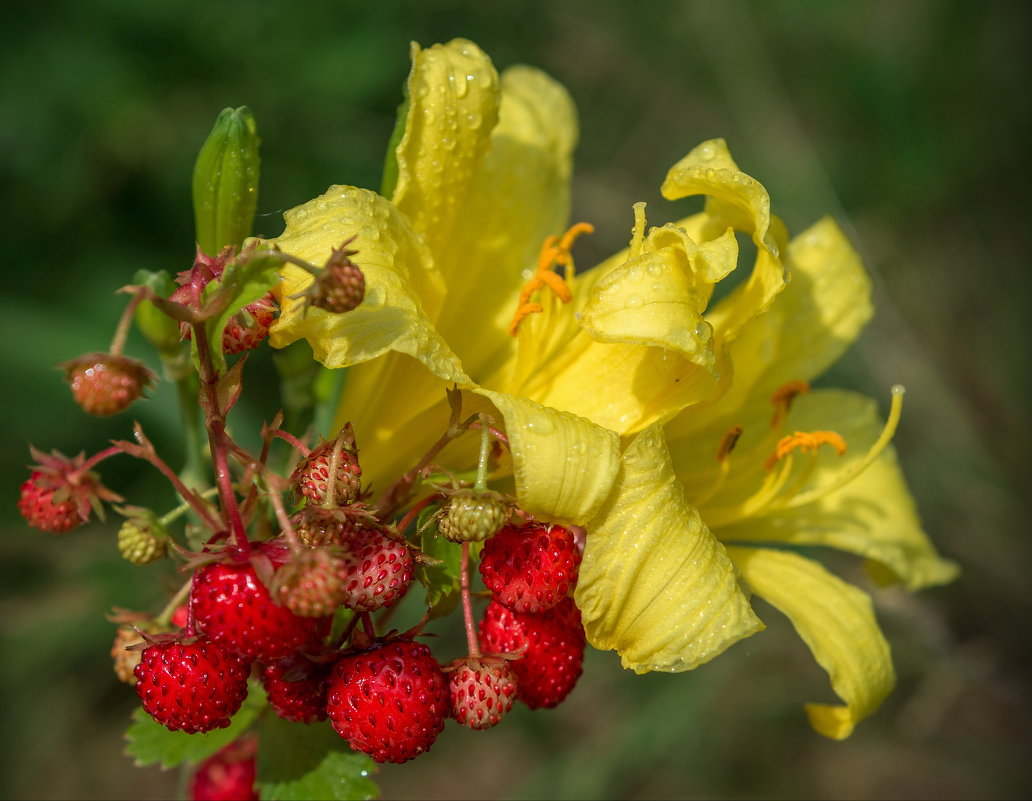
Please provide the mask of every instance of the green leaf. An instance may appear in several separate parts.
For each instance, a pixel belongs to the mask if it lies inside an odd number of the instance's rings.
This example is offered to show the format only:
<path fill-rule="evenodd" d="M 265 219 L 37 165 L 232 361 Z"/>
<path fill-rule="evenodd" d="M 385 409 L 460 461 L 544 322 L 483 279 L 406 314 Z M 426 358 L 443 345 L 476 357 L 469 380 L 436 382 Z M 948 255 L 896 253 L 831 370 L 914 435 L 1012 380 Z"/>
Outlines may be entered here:
<path fill-rule="evenodd" d="M 163 357 L 178 354 L 182 349 L 179 323 L 158 308 L 153 302 L 146 300 L 137 305 L 134 315 L 135 321 L 138 328 Z M 135 274 L 133 282 L 135 285 L 146 286 L 161 298 L 167 298 L 176 290 L 176 285 L 168 271 L 150 271 L 142 269 Z"/>
<path fill-rule="evenodd" d="M 137 766 L 157 764 L 166 769 L 187 762 L 195 764 L 204 760 L 245 733 L 253 724 L 266 703 L 265 694 L 260 684 L 253 681 L 249 683 L 249 691 L 242 707 L 233 718 L 229 727 L 205 733 L 190 734 L 180 731 L 173 732 L 152 719 L 141 706 L 132 713 L 132 722 L 125 735 L 128 742 L 125 753 L 134 759 Z"/>
<path fill-rule="evenodd" d="M 260 251 L 250 255 L 244 254 L 231 262 L 218 283 L 213 282 L 205 288 L 203 299 L 205 304 L 212 302 L 217 294 L 222 311 L 205 322 L 214 365 L 220 373 L 225 371 L 226 363 L 222 347 L 223 332 L 231 317 L 246 306 L 265 296 L 279 282 L 279 271 L 283 263 L 281 259 L 273 255 L 263 255 Z"/>
<path fill-rule="evenodd" d="M 376 764 L 367 756 L 351 751 L 341 737 L 326 723 L 305 725 L 287 721 L 273 715 L 266 715 L 259 727 L 259 750 L 257 760 L 257 779 L 260 797 L 265 801 L 292 801 L 313 800 L 345 801 L 379 798 L 379 788 L 369 777 L 377 771 Z"/>
<path fill-rule="evenodd" d="M 419 548 L 431 559 L 436 560 L 436 564 L 426 564 L 418 561 L 415 568 L 416 577 L 427 589 L 426 604 L 432 608 L 441 606 L 440 612 L 446 613 L 454 608 L 460 589 L 461 557 L 461 544 L 452 542 L 437 534 L 437 521 L 426 523 L 436 508 L 430 507 L 422 511 L 417 520 L 417 528 L 422 530 L 419 541 Z M 470 554 L 470 564 L 472 569 L 483 543 L 471 543 Z M 438 617 L 433 611 L 430 617 Z"/>

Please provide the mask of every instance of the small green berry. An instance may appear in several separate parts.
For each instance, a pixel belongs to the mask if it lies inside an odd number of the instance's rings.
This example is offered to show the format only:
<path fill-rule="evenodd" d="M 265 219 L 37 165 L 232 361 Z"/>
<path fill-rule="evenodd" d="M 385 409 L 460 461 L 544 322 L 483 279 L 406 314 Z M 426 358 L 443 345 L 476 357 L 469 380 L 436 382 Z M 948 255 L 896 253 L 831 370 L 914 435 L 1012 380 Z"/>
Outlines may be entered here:
<path fill-rule="evenodd" d="M 464 489 L 456 492 L 451 496 L 438 521 L 438 532 L 452 542 L 481 542 L 491 537 L 506 524 L 511 506 L 500 494 L 490 491 L 480 492 L 470 489 Z"/>
<path fill-rule="evenodd" d="M 118 548 L 122 556 L 131 563 L 139 565 L 149 564 L 165 556 L 168 549 L 168 533 L 154 515 L 138 515 L 129 518 L 123 523 L 118 533 Z"/>

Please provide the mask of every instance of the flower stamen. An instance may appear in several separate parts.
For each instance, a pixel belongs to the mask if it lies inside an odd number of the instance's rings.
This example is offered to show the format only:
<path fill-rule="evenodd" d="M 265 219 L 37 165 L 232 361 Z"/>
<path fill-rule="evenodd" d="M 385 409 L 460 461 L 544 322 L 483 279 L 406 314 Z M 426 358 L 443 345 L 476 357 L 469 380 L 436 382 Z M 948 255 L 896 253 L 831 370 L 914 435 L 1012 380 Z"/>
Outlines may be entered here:
<path fill-rule="evenodd" d="M 543 311 L 543 305 L 530 299 L 539 290 L 545 288 L 551 289 L 558 299 L 564 304 L 572 301 L 572 293 L 567 283 L 574 271 L 574 262 L 570 251 L 575 241 L 581 234 L 594 232 L 592 224 L 581 222 L 570 227 L 562 237 L 550 236 L 544 241 L 539 256 L 537 268 L 534 274 L 526 283 L 520 292 L 519 303 L 509 327 L 509 335 L 516 336 L 520 324 L 526 317 Z M 564 266 L 565 278 L 554 271 L 556 266 Z"/>
<path fill-rule="evenodd" d="M 787 416 L 794 400 L 799 394 L 809 394 L 810 386 L 806 381 L 798 380 L 791 380 L 780 386 L 771 396 L 771 403 L 775 409 L 771 421 L 771 428 L 778 428 Z"/>
<path fill-rule="evenodd" d="M 796 449 L 805 452 L 816 452 L 822 444 L 831 445 L 841 457 L 846 451 L 846 444 L 841 435 L 833 431 L 797 432 L 784 437 L 778 442 L 774 453 L 765 461 L 764 466 L 767 471 L 771 470 L 777 462 L 785 458 Z"/>
<path fill-rule="evenodd" d="M 741 425 L 735 425 L 728 430 L 722 438 L 717 450 L 716 455 L 719 465 L 718 475 L 711 485 L 698 496 L 693 499 L 693 505 L 697 507 L 703 505 L 717 494 L 723 486 L 730 471 L 730 455 L 744 431 Z"/>

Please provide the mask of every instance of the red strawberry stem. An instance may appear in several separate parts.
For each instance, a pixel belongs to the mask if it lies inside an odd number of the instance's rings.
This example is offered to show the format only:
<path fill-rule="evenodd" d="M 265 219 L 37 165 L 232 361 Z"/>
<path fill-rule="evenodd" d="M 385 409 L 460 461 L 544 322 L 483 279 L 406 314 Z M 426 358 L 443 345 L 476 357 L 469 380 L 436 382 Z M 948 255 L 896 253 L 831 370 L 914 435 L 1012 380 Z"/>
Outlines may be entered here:
<path fill-rule="evenodd" d="M 134 313 L 136 308 L 143 299 L 143 295 L 138 292 L 133 294 L 122 313 L 120 318 L 108 353 L 113 356 L 120 356 L 124 347 L 133 318 Z"/>
<path fill-rule="evenodd" d="M 473 657 L 479 657 L 481 653 L 473 618 L 469 576 L 469 558 L 470 542 L 462 542 L 460 569 L 460 584 L 464 621 L 469 655 Z"/>
<path fill-rule="evenodd" d="M 223 511 L 234 543 L 246 553 L 250 548 L 238 506 L 228 460 L 229 437 L 226 431 L 225 415 L 220 406 L 217 388 L 219 375 L 213 364 L 207 332 L 203 323 L 192 325 L 194 338 L 197 346 L 200 384 L 200 405 L 204 411 L 205 425 L 208 435 L 216 484 L 218 488 Z"/>
<path fill-rule="evenodd" d="M 405 531 L 421 510 L 431 503 L 441 499 L 443 497 L 439 494 L 434 494 L 423 499 L 413 506 L 405 515 L 398 524 L 398 532 L 404 535 Z"/>
<path fill-rule="evenodd" d="M 123 452 L 117 445 L 113 445 L 88 458 L 77 470 L 75 474 L 84 474 L 89 471 L 97 464 L 111 456 Z"/>
<path fill-rule="evenodd" d="M 308 457 L 312 451 L 293 435 L 288 432 L 278 428 L 268 429 L 266 433 L 270 436 L 277 437 L 285 441 L 301 453 L 301 457 Z"/>

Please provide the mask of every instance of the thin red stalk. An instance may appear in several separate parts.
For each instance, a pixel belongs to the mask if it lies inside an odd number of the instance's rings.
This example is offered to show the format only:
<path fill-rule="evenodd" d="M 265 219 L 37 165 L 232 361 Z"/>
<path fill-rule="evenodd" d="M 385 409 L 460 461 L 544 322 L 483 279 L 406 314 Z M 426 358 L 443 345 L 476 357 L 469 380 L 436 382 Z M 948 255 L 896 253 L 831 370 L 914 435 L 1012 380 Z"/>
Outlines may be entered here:
<path fill-rule="evenodd" d="M 216 484 L 218 488 L 224 514 L 235 544 L 246 551 L 250 547 L 238 506 L 227 456 L 229 438 L 225 428 L 225 417 L 219 405 L 217 389 L 218 375 L 212 363 L 207 332 L 203 324 L 192 326 L 198 353 L 200 391 L 205 396 L 201 405 L 204 411 Z"/>
<path fill-rule="evenodd" d="M 143 294 L 135 293 L 131 298 L 123 311 L 116 329 L 109 351 L 112 356 L 120 356 L 124 346 L 132 320 L 133 313 L 143 298 Z"/>
<path fill-rule="evenodd" d="M 481 653 L 473 618 L 469 578 L 469 558 L 470 542 L 463 542 L 461 552 L 460 575 L 460 583 L 463 612 L 468 649 L 470 657 L 480 657 Z"/>
<path fill-rule="evenodd" d="M 267 429 L 266 434 L 277 437 L 287 442 L 301 453 L 303 457 L 308 457 L 312 451 L 293 435 L 288 432 L 281 429 Z"/>
<path fill-rule="evenodd" d="M 113 445 L 92 456 L 84 462 L 80 469 L 83 473 L 91 470 L 97 464 L 113 455 L 124 452 L 117 445 Z"/>
<path fill-rule="evenodd" d="M 431 503 L 444 497 L 438 494 L 435 494 L 423 499 L 411 508 L 401 520 L 398 526 L 398 532 L 404 535 L 405 531 L 418 514 L 424 508 Z"/>

